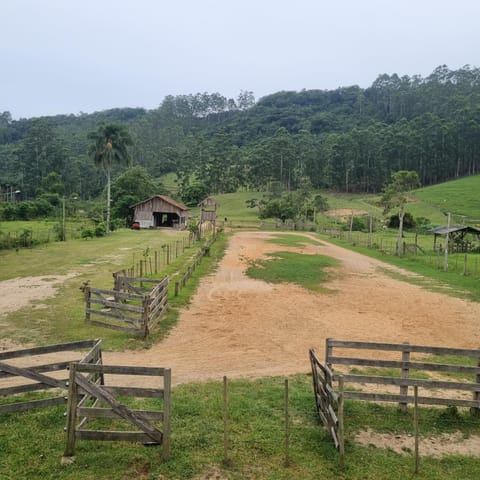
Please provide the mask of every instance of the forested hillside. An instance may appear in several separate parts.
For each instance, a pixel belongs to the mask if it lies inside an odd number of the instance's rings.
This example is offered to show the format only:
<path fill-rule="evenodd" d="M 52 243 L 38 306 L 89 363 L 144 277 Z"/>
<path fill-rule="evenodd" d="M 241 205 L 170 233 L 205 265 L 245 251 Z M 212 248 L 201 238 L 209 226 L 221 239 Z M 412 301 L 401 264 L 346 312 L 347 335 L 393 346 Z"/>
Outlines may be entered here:
<path fill-rule="evenodd" d="M 144 168 L 155 179 L 170 171 L 177 175 L 180 195 L 186 198 L 196 193 L 222 193 L 245 189 L 263 189 L 274 181 L 290 191 L 305 185 L 345 192 L 379 192 L 394 170 L 416 170 L 424 186 L 480 172 L 480 68 L 466 66 L 454 72 L 441 65 L 429 77 L 381 75 L 366 90 L 353 85 L 332 90 L 311 90 L 278 92 L 255 101 L 252 92 L 244 91 L 235 99 L 228 99 L 217 93 L 167 96 L 155 110 L 123 108 L 89 114 L 69 115 L 13 120 L 8 112 L 0 113 L 0 185 L 3 200 L 13 191 L 19 191 L 22 199 L 33 199 L 42 194 L 76 195 L 83 199 L 98 198 L 105 186 L 105 180 L 87 153 L 90 142 L 87 136 L 102 122 L 120 122 L 129 130 L 134 143 L 130 150 L 133 163 Z M 126 169 L 127 165 L 113 165 L 113 178 Z"/>

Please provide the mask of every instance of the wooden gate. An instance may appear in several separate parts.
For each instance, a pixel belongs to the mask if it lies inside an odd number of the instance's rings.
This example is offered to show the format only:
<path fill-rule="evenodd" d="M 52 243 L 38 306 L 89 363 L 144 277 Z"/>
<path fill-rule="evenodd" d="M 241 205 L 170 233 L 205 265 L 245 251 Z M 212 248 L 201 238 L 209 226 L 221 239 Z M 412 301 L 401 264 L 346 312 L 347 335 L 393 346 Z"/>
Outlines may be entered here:
<path fill-rule="evenodd" d="M 70 374 L 67 419 L 67 441 L 65 456 L 74 456 L 76 440 L 101 440 L 139 442 L 145 444 L 162 444 L 164 460 L 169 457 L 170 441 L 171 370 L 167 368 L 91 365 L 72 363 L 70 367 Z M 163 377 L 163 388 L 111 386 L 106 386 L 105 375 L 134 375 Z M 144 410 L 136 409 L 134 405 L 126 405 L 132 398 L 155 399 L 163 399 L 163 411 L 155 410 Z M 123 429 L 125 424 L 136 427 L 135 431 Z M 156 422 L 163 422 L 163 431 L 157 426 Z M 105 429 L 104 425 L 112 426 L 117 430 Z M 122 396 L 123 404 L 117 399 Z M 118 430 L 121 423 L 122 429 Z"/>
<path fill-rule="evenodd" d="M 343 462 L 344 450 L 343 410 L 343 386 L 338 393 L 334 391 L 333 383 L 334 375 L 328 366 L 321 363 L 318 358 L 314 349 L 310 349 L 309 354 L 312 370 L 314 394 L 317 412 L 324 426 L 329 432 L 334 442 L 335 446 L 339 451 L 340 455 L 340 461 Z"/>

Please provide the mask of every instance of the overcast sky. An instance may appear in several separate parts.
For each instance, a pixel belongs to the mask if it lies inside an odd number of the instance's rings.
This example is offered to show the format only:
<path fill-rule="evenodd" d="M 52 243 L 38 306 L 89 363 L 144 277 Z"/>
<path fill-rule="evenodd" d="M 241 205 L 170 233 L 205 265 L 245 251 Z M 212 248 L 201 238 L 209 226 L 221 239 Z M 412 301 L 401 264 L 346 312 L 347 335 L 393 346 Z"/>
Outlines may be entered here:
<path fill-rule="evenodd" d="M 216 93 L 235 98 L 241 90 L 252 90 L 256 98 L 282 90 L 329 89 L 352 85 L 368 87 L 381 73 L 428 76 L 436 66 L 444 64 L 454 70 L 466 65 L 480 66 L 480 0 L 142 0 L 0 0 L 0 111 L 9 110 L 14 118 L 71 113 L 90 112 L 119 107 L 156 108 L 165 96 L 203 92 Z"/>

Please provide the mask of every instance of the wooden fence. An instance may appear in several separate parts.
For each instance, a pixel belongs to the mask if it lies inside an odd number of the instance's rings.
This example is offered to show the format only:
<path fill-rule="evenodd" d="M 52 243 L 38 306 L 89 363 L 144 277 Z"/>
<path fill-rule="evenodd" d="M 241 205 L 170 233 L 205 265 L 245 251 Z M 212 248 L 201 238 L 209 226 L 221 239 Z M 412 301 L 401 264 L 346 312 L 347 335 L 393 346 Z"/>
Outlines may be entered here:
<path fill-rule="evenodd" d="M 179 281 L 175 282 L 175 288 L 174 293 L 177 297 L 181 288 L 185 287 L 186 283 L 201 262 L 202 258 L 210 254 L 210 249 L 212 245 L 216 240 L 216 236 L 212 236 L 205 244 L 197 253 L 194 257 L 190 265 L 188 265 L 186 270 L 181 277 Z"/>
<path fill-rule="evenodd" d="M 42 397 L 44 391 L 51 391 L 52 396 L 36 400 L 20 401 L 7 404 L 0 406 L 0 413 L 6 413 L 16 411 L 24 411 L 36 408 L 61 404 L 66 402 L 66 394 L 68 375 L 67 370 L 70 363 L 76 359 L 82 363 L 101 362 L 101 340 L 87 340 L 75 342 L 3 352 L 0 352 L 0 397 L 12 397 L 12 402 L 17 394 L 42 391 Z M 61 357 L 61 360 L 52 361 L 52 357 Z M 89 349 L 87 353 L 79 351 Z"/>
<path fill-rule="evenodd" d="M 414 403 L 414 396 L 409 394 L 409 389 L 415 387 L 432 392 L 437 389 L 441 389 L 437 396 L 418 396 L 419 404 L 470 407 L 472 413 L 478 413 L 480 409 L 480 349 L 465 349 L 412 345 L 407 343 L 399 344 L 343 341 L 331 339 L 326 339 L 326 364 L 333 372 L 333 365 L 355 366 L 398 370 L 398 376 L 369 374 L 368 370 L 363 374 L 342 373 L 344 384 L 351 383 L 366 385 L 380 385 L 399 388 L 399 393 L 387 393 L 351 391 L 344 390 L 344 398 L 349 399 L 390 402 L 398 402 L 401 408 L 405 410 L 407 403 Z M 472 379 L 463 381 L 411 378 L 415 372 L 436 372 L 436 374 L 455 374 L 462 380 L 470 374 Z M 458 357 L 464 360 L 464 364 L 450 364 L 433 362 L 430 357 L 425 359 L 425 355 L 437 355 Z M 396 360 L 371 358 L 378 357 L 378 352 L 396 352 L 402 357 Z M 334 355 L 336 349 L 344 351 L 356 351 L 358 356 Z M 474 357 L 476 366 L 469 366 L 466 361 L 467 357 Z M 370 351 L 369 358 L 362 357 L 359 352 Z M 472 392 L 472 399 L 460 398 L 465 396 L 465 392 Z M 334 372 L 333 380 L 338 380 L 340 375 Z M 420 354 L 420 358 L 413 359 L 411 354 Z M 444 392 L 457 393 L 448 395 Z"/>
<path fill-rule="evenodd" d="M 412 345 L 407 343 L 397 344 L 346 341 L 326 339 L 326 362 L 322 364 L 313 349 L 309 350 L 313 381 L 316 410 L 324 426 L 329 432 L 340 455 L 340 466 L 344 465 L 344 400 L 349 399 L 380 402 L 398 402 L 401 409 L 405 410 L 408 403 L 414 404 L 416 409 L 418 404 L 448 406 L 469 407 L 473 415 L 480 411 L 480 350 Z M 424 355 L 445 355 L 462 358 L 474 357 L 476 366 L 456 364 L 435 363 L 426 361 Z M 436 380 L 411 378 L 414 373 L 419 371 L 450 375 L 455 374 L 462 376 L 471 375 L 473 381 Z M 370 358 L 359 356 L 348 356 L 335 354 L 335 350 L 360 352 L 369 351 L 378 357 L 378 352 L 398 352 L 401 356 L 400 360 Z M 385 375 L 363 374 L 338 373 L 334 371 L 333 365 L 364 367 L 374 368 L 375 374 L 378 369 L 389 369 Z M 356 389 L 345 389 L 348 383 L 368 389 L 368 385 L 383 385 L 387 389 L 392 387 L 399 388 L 399 393 L 363 391 Z M 418 396 L 419 387 L 432 393 L 436 390 L 437 396 Z M 473 392 L 473 399 L 458 398 L 466 393 Z M 421 354 L 421 359 L 412 359 L 411 354 Z M 398 369 L 398 377 L 391 374 L 391 369 Z M 455 396 L 445 394 L 452 391 L 460 392 Z M 415 390 L 414 395 L 409 394 L 409 388 Z"/>
<path fill-rule="evenodd" d="M 161 268 L 168 266 L 172 262 L 181 255 L 196 242 L 200 239 L 200 233 L 191 232 L 178 239 L 169 241 L 162 245 L 160 250 L 151 250 L 148 248 L 142 253 L 141 258 L 137 259 L 134 257 L 131 266 L 126 271 L 126 275 L 130 277 L 143 277 L 149 275 L 157 275 Z"/>
<path fill-rule="evenodd" d="M 116 330 L 128 332 L 147 337 L 151 329 L 157 324 L 166 308 L 168 300 L 168 289 L 169 281 L 168 277 L 158 280 L 147 278 L 138 278 L 126 277 L 117 273 L 113 275 L 115 284 L 113 290 L 99 289 L 85 286 L 86 322 L 92 324 Z M 92 320 L 92 316 L 100 316 L 103 320 Z"/>
<path fill-rule="evenodd" d="M 69 400 L 67 414 L 67 438 L 65 456 L 70 457 L 75 454 L 75 446 L 76 440 L 118 441 L 139 442 L 146 444 L 161 444 L 163 448 L 163 459 L 169 458 L 170 444 L 171 372 L 168 368 L 89 365 L 78 363 L 72 363 L 70 367 L 69 394 Z M 129 387 L 106 385 L 105 378 L 110 379 L 112 375 L 135 375 L 163 377 L 163 384 L 162 388 Z M 163 399 L 163 411 L 153 410 L 139 410 L 127 406 L 124 398 Z M 105 424 L 114 428 L 119 428 L 119 423 L 126 424 L 135 426 L 137 430 L 118 430 L 106 429 Z M 163 422 L 163 432 L 159 426 L 154 422 Z M 122 403 L 118 402 L 117 396 L 122 396 Z M 101 421 L 101 428 L 97 425 Z"/>

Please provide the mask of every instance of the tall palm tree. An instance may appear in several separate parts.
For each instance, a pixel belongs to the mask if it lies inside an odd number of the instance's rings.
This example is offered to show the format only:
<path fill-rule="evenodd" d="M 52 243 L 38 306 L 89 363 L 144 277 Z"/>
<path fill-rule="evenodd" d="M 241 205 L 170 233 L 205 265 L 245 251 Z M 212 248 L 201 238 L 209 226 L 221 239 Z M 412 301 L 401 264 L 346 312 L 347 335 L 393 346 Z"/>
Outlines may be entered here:
<path fill-rule="evenodd" d="M 112 167 L 114 162 L 125 163 L 130 164 L 130 158 L 127 147 L 133 145 L 133 141 L 128 131 L 123 125 L 114 123 L 102 123 L 95 131 L 88 133 L 88 139 L 93 141 L 89 148 L 89 154 L 97 165 L 101 165 L 105 171 L 107 179 L 107 210 L 106 229 L 107 235 L 110 231 L 111 193 L 111 177 Z"/>

